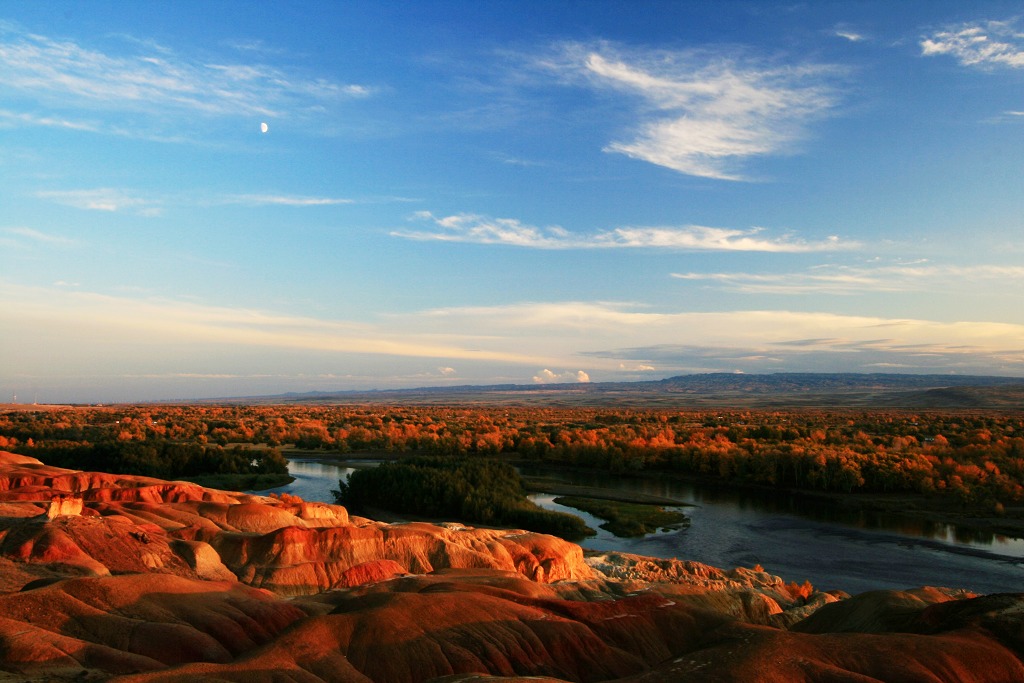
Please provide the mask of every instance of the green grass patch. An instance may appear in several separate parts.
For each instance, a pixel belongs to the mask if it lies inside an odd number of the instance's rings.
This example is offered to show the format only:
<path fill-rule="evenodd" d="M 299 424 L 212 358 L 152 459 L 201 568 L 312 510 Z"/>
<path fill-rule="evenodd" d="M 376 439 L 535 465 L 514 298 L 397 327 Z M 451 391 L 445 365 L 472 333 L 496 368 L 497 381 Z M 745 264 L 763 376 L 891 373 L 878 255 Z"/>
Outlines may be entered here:
<path fill-rule="evenodd" d="M 553 502 L 586 512 L 607 522 L 600 527 L 619 537 L 638 537 L 653 533 L 660 529 L 665 530 L 679 529 L 689 526 L 690 520 L 685 514 L 656 505 L 632 503 L 575 496 L 561 496 L 555 498 Z"/>

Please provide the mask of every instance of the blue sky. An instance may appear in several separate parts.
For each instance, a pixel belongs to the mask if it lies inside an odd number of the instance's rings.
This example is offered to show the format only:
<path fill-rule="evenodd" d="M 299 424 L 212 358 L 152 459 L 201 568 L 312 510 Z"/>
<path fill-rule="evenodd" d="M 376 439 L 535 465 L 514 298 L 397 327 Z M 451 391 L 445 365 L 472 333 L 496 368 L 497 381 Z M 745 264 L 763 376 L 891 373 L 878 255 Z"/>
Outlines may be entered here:
<path fill-rule="evenodd" d="M 697 372 L 831 371 L 1024 375 L 1024 13 L 1017 2 L 429 2 L 262 3 L 244 2 L 0 2 L 0 400 L 105 402 L 434 385 L 654 379 Z"/>

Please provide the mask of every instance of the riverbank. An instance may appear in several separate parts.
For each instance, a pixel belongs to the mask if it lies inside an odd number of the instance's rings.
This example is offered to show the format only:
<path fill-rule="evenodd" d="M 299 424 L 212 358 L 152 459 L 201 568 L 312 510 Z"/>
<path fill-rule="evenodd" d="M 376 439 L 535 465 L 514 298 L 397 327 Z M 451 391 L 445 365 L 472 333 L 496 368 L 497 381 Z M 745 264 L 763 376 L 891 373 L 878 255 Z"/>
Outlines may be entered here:
<path fill-rule="evenodd" d="M 615 491 L 599 487 L 567 484 L 542 477 L 533 477 L 523 476 L 522 480 L 528 493 L 546 493 L 561 496 L 568 496 L 635 504 L 662 506 L 687 507 L 693 504 L 672 498 L 637 492 Z"/>
<path fill-rule="evenodd" d="M 617 478 L 641 480 L 657 477 L 710 490 L 733 493 L 748 493 L 775 498 L 789 498 L 833 507 L 840 511 L 899 515 L 919 522 L 955 526 L 959 531 L 969 535 L 973 532 L 1024 539 L 1024 508 L 1008 508 L 1000 515 L 990 508 L 964 507 L 954 501 L 917 494 L 895 493 L 889 494 L 806 490 L 722 480 L 716 477 L 662 471 L 616 472 Z M 529 492 L 585 497 L 630 503 L 679 506 L 693 505 L 673 498 L 632 491 L 613 490 L 599 486 L 571 484 L 541 476 L 525 475 L 523 479 Z M 409 457 L 410 453 L 365 451 L 341 454 L 322 451 L 287 449 L 284 453 L 291 456 L 323 461 L 354 468 L 369 466 L 367 461 L 391 461 Z M 534 467 L 562 473 L 596 474 L 594 469 L 518 459 L 508 459 L 515 467 Z"/>
<path fill-rule="evenodd" d="M 922 522 L 955 526 L 963 533 L 969 534 L 971 530 L 983 533 L 1024 539 L 1024 508 L 1007 508 L 1000 517 L 988 509 L 965 508 L 950 500 L 917 494 L 895 493 L 890 494 L 830 492 L 727 481 L 714 477 L 662 471 L 621 472 L 614 475 L 624 479 L 640 481 L 657 477 L 709 490 L 736 493 L 750 493 L 772 498 L 786 498 L 834 507 L 842 511 L 899 515 Z M 612 500 L 660 505 L 688 505 L 677 500 L 636 492 L 609 491 L 600 487 L 560 483 L 541 477 L 524 476 L 524 481 L 536 486 L 535 492 L 582 496 Z M 515 466 L 536 467 L 565 474 L 593 472 L 585 468 L 528 461 L 512 461 Z"/>
<path fill-rule="evenodd" d="M 941 499 L 904 494 L 848 493 L 832 493 L 791 489 L 784 489 L 786 494 L 818 501 L 826 501 L 842 508 L 890 514 L 898 514 L 922 521 L 952 525 L 960 529 L 973 529 L 978 531 L 1024 539 L 1024 508 L 1008 508 L 1000 515 L 979 509 L 963 509 L 955 503 Z"/>
<path fill-rule="evenodd" d="M 1024 579 L 1024 542 L 982 532 L 967 538 L 955 527 L 917 521 L 905 515 L 851 511 L 839 506 L 781 494 L 771 496 L 755 491 L 749 492 L 730 486 L 703 487 L 647 472 L 643 478 L 614 476 L 588 470 L 556 471 L 524 468 L 527 474 L 546 474 L 567 484 L 602 486 L 627 493 L 641 492 L 697 504 L 683 510 L 692 523 L 685 529 L 624 540 L 600 528 L 601 520 L 580 511 L 579 516 L 600 533 L 580 543 L 585 549 L 602 552 L 615 551 L 660 558 L 691 560 L 725 568 L 763 566 L 771 572 L 798 580 L 810 580 L 814 585 L 854 593 L 885 588 L 900 589 L 912 586 L 963 586 L 982 593 L 1019 591 Z M 290 471 L 297 481 L 275 492 L 297 495 L 309 501 L 335 502 L 331 492 L 353 469 L 339 463 L 340 457 L 307 459 L 293 453 Z M 546 509 L 574 512 L 553 502 L 554 494 L 533 494 L 530 498 Z M 348 465 L 372 466 L 373 454 Z"/>
<path fill-rule="evenodd" d="M 522 480 L 527 493 L 546 493 L 561 496 L 575 496 L 626 503 L 665 506 L 685 507 L 693 505 L 677 499 L 638 492 L 615 491 L 606 488 L 566 484 L 550 478 L 523 476 Z M 359 453 L 331 454 L 319 451 L 288 449 L 283 454 L 315 461 L 328 462 L 343 467 L 357 469 L 374 466 L 379 462 L 395 462 L 411 455 L 406 453 L 384 452 L 380 453 L 367 451 Z M 517 467 L 525 463 L 509 459 L 510 464 Z M 568 472 L 576 468 L 565 468 Z"/>

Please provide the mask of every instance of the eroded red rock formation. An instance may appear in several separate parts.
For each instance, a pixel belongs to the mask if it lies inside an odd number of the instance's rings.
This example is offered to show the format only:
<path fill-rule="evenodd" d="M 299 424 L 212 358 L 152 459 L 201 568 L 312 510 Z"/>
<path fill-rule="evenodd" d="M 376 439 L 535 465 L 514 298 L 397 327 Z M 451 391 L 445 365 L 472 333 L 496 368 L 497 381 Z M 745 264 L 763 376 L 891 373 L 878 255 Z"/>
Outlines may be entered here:
<path fill-rule="evenodd" d="M 350 517 L 342 506 L 215 491 L 184 482 L 165 482 L 149 478 L 78 472 L 49 467 L 24 456 L 0 454 L 0 510 L 10 521 L 0 533 L 0 555 L 37 567 L 39 573 L 90 575 L 156 570 L 192 578 L 226 578 L 228 573 L 247 584 L 290 595 L 307 594 L 362 583 L 361 576 L 382 578 L 404 572 L 418 574 L 451 567 L 511 570 L 541 582 L 592 578 L 579 546 L 549 536 L 527 532 L 468 528 L 460 525 L 386 524 Z"/>
<path fill-rule="evenodd" d="M 739 568 L 725 571 L 695 562 L 606 553 L 585 557 L 578 546 L 540 534 L 449 525 L 380 523 L 348 515 L 343 507 L 211 490 L 185 483 L 56 469 L 23 456 L 0 452 L 0 669 L 10 680 L 233 681 L 319 681 L 401 683 L 420 681 L 672 681 L 1024 681 L 1024 595 L 974 596 L 943 588 L 855 595 L 819 593 L 760 571 Z"/>

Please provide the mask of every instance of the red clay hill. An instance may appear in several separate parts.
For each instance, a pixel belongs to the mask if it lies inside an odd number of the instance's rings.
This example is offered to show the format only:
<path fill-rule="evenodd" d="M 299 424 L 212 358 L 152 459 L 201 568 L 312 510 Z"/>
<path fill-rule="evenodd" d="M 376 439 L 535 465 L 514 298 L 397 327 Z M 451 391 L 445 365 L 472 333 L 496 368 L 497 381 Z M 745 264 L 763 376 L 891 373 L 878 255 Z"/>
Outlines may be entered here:
<path fill-rule="evenodd" d="M 663 560 L 613 553 L 585 555 L 578 546 L 549 536 L 520 531 L 475 529 L 453 524 L 387 524 L 352 516 L 341 506 L 217 491 L 186 483 L 53 468 L 27 457 L 0 451 L 0 681 L 235 681 L 242 682 L 585 681 L 652 682 L 656 681 L 999 682 L 1024 680 L 1024 595 L 975 596 L 951 589 L 925 588 L 905 592 L 883 591 L 854 596 L 818 592 L 757 570 L 724 571 L 695 562 Z"/>

